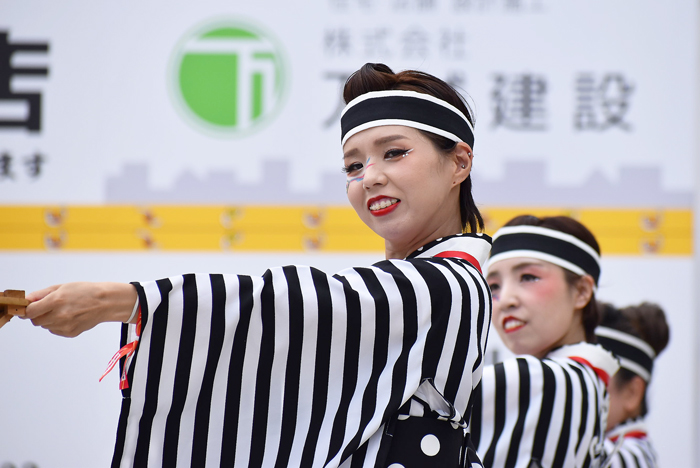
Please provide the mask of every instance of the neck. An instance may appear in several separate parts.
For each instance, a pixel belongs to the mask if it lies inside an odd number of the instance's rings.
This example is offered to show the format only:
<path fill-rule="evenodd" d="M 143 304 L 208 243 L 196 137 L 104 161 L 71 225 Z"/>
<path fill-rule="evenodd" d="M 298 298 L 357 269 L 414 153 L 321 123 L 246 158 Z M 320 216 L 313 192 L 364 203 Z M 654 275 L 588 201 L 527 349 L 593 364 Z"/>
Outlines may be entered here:
<path fill-rule="evenodd" d="M 586 342 L 585 330 L 584 330 L 582 325 L 572 327 L 563 337 L 547 349 L 542 351 L 541 355 L 537 355 L 538 358 L 541 359 L 545 357 L 553 350 L 560 347 L 567 345 L 578 344 L 576 343 Z"/>
<path fill-rule="evenodd" d="M 385 259 L 404 259 L 410 254 L 419 248 L 437 239 L 462 233 L 461 226 L 457 221 L 457 226 L 451 225 L 449 227 L 445 226 L 437 230 L 428 236 L 424 236 L 418 239 L 413 240 L 409 242 L 393 242 L 389 239 L 385 239 Z"/>

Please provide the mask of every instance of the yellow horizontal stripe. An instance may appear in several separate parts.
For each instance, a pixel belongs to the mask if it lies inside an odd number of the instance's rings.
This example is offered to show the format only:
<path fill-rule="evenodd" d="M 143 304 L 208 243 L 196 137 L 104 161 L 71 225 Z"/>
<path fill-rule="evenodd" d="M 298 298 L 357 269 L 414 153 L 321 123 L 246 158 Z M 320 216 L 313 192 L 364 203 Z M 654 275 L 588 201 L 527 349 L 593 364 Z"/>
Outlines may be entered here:
<path fill-rule="evenodd" d="M 0 250 L 91 250 L 128 251 L 157 249 L 167 251 L 303 251 L 362 252 L 383 250 L 383 241 L 363 224 L 351 208 L 343 206 L 227 206 L 223 205 L 183 206 L 167 205 L 135 206 L 93 205 L 89 206 L 0 206 Z M 604 255 L 693 255 L 692 209 L 620 209 L 584 208 L 572 210 L 556 208 L 527 208 L 482 208 L 487 231 L 489 235 L 513 217 L 525 213 L 540 216 L 564 214 L 578 219 L 596 234 Z"/>

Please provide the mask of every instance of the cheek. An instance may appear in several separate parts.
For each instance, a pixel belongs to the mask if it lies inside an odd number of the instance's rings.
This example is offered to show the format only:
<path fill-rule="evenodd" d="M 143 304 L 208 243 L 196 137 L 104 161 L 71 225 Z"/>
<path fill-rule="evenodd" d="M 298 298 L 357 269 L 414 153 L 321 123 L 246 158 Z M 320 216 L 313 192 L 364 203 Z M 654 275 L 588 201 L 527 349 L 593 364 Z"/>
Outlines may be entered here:
<path fill-rule="evenodd" d="M 361 188 L 364 177 L 364 175 L 360 176 L 347 178 L 346 185 L 346 194 L 348 194 L 348 198 L 350 198 L 350 192 L 351 188 L 355 188 L 355 190 L 359 184 L 360 188 Z"/>
<path fill-rule="evenodd" d="M 559 285 L 552 281 L 547 278 L 545 278 L 534 284 L 532 288 L 530 289 L 531 297 L 536 300 L 543 301 L 550 301 L 554 298 L 558 297 L 561 293 Z"/>
<path fill-rule="evenodd" d="M 568 290 L 565 285 L 555 281 L 544 279 L 528 288 L 528 295 L 530 303 L 539 311 L 546 315 L 556 311 L 555 317 L 546 317 L 555 321 L 565 321 L 560 319 L 565 319 L 571 306 L 569 298 L 567 294 Z"/>
<path fill-rule="evenodd" d="M 503 313 L 500 311 L 499 302 L 496 298 L 492 298 L 492 322 L 497 328 L 500 327 L 500 324 Z"/>
<path fill-rule="evenodd" d="M 346 191 L 347 197 L 352 206 L 356 208 L 363 202 L 362 181 L 362 176 L 357 178 L 348 178 L 346 185 Z"/>
<path fill-rule="evenodd" d="M 609 418 L 617 419 L 620 412 L 621 404 L 620 398 L 620 394 L 619 390 L 612 380 L 608 388 L 609 402 Z"/>
<path fill-rule="evenodd" d="M 508 343 L 510 338 L 505 332 L 501 324 L 501 320 L 494 315 L 493 318 L 492 322 L 492 326 L 496 331 L 500 338 L 502 342 L 507 343 Z"/>

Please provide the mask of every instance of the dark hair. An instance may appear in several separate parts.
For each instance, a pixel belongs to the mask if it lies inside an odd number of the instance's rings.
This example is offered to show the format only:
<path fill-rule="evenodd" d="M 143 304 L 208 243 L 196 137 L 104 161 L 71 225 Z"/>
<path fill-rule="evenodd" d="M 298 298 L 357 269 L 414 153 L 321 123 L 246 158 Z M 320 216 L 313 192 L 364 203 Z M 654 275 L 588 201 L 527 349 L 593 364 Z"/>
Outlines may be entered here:
<path fill-rule="evenodd" d="M 610 304 L 599 303 L 602 313 L 601 327 L 603 326 L 623 332 L 641 339 L 650 345 L 657 355 L 663 351 L 668 344 L 670 335 L 669 327 L 663 309 L 656 304 L 645 302 L 638 305 L 618 309 Z M 620 368 L 614 377 L 618 386 L 623 386 L 633 379 L 637 374 L 625 368 Z M 640 409 L 641 416 L 645 416 L 648 411 L 645 390 Z"/>
<path fill-rule="evenodd" d="M 344 86 L 343 97 L 347 104 L 357 97 L 372 91 L 405 90 L 418 92 L 431 95 L 447 102 L 461 111 L 473 126 L 474 122 L 470 108 L 461 95 L 449 84 L 432 75 L 418 71 L 410 70 L 395 73 L 387 66 L 383 64 L 367 63 L 349 77 Z M 484 229 L 483 219 L 472 197 L 472 183 L 470 174 L 461 184 L 459 199 L 461 223 L 463 231 L 477 232 Z M 431 141 L 436 149 L 444 154 L 450 154 L 455 148 L 457 143 L 449 139 L 430 132 L 418 130 Z"/>
<path fill-rule="evenodd" d="M 594 236 L 584 225 L 570 217 L 562 216 L 545 217 L 541 218 L 531 215 L 522 215 L 514 218 L 507 222 L 505 226 L 529 225 L 542 227 L 559 231 L 573 236 L 584 242 L 594 249 L 600 255 L 600 248 L 598 243 Z M 587 342 L 596 343 L 595 333 L 595 329 L 598 325 L 600 320 L 600 313 L 598 309 L 598 305 L 595 299 L 595 294 L 592 294 L 590 301 L 582 308 L 582 325 L 583 325 Z M 563 268 L 567 284 L 571 287 L 575 286 L 582 276 Z"/>

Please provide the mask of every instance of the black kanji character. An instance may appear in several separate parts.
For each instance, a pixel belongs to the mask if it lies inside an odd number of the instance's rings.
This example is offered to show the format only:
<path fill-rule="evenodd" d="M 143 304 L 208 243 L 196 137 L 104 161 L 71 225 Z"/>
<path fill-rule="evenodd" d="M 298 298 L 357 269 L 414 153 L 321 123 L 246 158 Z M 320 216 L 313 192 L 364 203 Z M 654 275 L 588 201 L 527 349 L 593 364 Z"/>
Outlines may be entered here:
<path fill-rule="evenodd" d="M 11 81 L 14 76 L 48 76 L 48 67 L 17 67 L 12 65 L 12 57 L 17 52 L 48 52 L 49 48 L 48 43 L 9 43 L 8 32 L 2 31 L 0 35 L 0 101 L 26 103 L 28 107 L 28 114 L 26 119 L 17 120 L 7 119 L 0 119 L 0 128 L 25 128 L 30 131 L 39 131 L 41 127 L 41 101 L 42 97 L 40 93 L 16 93 L 11 90 Z"/>
<path fill-rule="evenodd" d="M 326 55 L 335 56 L 348 56 L 351 52 L 351 41 L 350 30 L 343 28 L 326 30 L 324 36 L 324 48 Z"/>
<path fill-rule="evenodd" d="M 630 125 L 623 120 L 630 106 L 630 96 L 634 88 L 620 73 L 608 73 L 598 82 L 592 73 L 582 73 L 576 79 L 577 105 L 574 117 L 574 125 L 576 129 L 581 130 L 603 131 L 613 127 L 618 127 L 624 130 L 630 130 Z"/>
<path fill-rule="evenodd" d="M 46 161 L 44 156 L 37 152 L 33 155 L 25 159 L 25 164 L 27 168 L 29 174 L 31 178 L 36 178 L 40 176 L 43 165 Z"/>
<path fill-rule="evenodd" d="M 416 57 L 425 58 L 428 54 L 428 43 L 429 39 L 427 33 L 423 30 L 417 27 L 405 31 L 402 36 L 403 48 L 403 55 L 406 57 Z"/>
<path fill-rule="evenodd" d="M 391 52 L 387 43 L 389 37 L 390 31 L 388 28 L 374 28 L 366 31 L 364 35 L 364 48 L 366 56 L 382 57 L 382 60 L 387 57 L 391 57 Z"/>
<path fill-rule="evenodd" d="M 493 125 L 516 130 L 546 130 L 546 112 L 545 101 L 547 90 L 546 80 L 543 76 L 531 74 L 522 74 L 510 76 L 499 74 L 494 77 L 495 85 L 492 95 L 494 106 L 494 118 Z"/>
<path fill-rule="evenodd" d="M 12 158 L 8 153 L 3 153 L 0 157 L 0 179 L 6 179 L 4 178 L 14 179 L 14 175 L 12 171 Z"/>
<path fill-rule="evenodd" d="M 345 105 L 345 103 L 342 97 L 341 93 L 337 92 L 333 94 L 338 96 L 334 110 L 322 123 L 323 128 L 328 128 L 339 122 L 341 113 Z M 341 89 L 349 76 L 351 74 L 347 72 L 340 72 L 334 71 L 324 73 L 324 79 L 336 81 Z"/>

